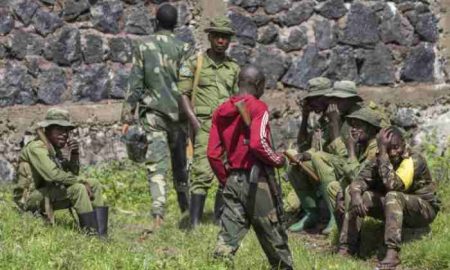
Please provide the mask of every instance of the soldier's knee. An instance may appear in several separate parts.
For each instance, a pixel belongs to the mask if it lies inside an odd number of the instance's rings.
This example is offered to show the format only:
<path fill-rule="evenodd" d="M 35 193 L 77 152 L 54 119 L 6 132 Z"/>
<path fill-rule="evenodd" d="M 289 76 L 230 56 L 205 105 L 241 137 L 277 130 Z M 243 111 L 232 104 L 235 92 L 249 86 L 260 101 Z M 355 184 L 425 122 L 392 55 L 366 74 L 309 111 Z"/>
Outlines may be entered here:
<path fill-rule="evenodd" d="M 394 191 L 390 191 L 386 194 L 385 199 L 385 205 L 390 205 L 394 204 L 398 205 L 399 203 L 401 206 L 403 199 L 402 201 L 403 195 L 403 193 L 402 192 Z"/>
<path fill-rule="evenodd" d="M 94 190 L 99 190 L 101 189 L 101 185 L 100 182 L 93 180 L 91 181 L 89 181 L 89 183 L 90 187 Z"/>
<path fill-rule="evenodd" d="M 371 204 L 372 198 L 372 193 L 370 192 L 364 192 L 362 196 L 363 203 L 366 205 L 367 205 Z"/>
<path fill-rule="evenodd" d="M 312 153 L 311 154 L 311 160 L 313 164 L 315 164 L 324 160 L 325 158 L 325 153 L 320 151 Z"/>
<path fill-rule="evenodd" d="M 76 183 L 76 184 L 71 185 L 68 189 L 69 192 L 75 196 L 78 197 L 86 195 L 86 196 L 88 195 L 87 192 L 85 185 L 80 183 Z"/>

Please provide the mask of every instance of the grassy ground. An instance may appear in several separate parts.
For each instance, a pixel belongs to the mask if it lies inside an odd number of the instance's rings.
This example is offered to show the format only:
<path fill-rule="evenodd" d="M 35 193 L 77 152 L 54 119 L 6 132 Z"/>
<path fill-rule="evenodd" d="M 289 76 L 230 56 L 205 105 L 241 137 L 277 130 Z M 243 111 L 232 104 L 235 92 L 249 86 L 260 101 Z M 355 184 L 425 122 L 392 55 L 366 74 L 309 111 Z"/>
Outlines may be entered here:
<path fill-rule="evenodd" d="M 168 211 L 164 228 L 144 241 L 138 241 L 140 232 L 151 225 L 149 214 L 150 198 L 144 172 L 141 168 L 125 163 L 116 162 L 98 167 L 85 168 L 84 172 L 86 176 L 100 180 L 105 186 L 105 196 L 112 207 L 110 222 L 110 239 L 106 242 L 79 234 L 68 211 L 57 211 L 56 216 L 57 225 L 53 228 L 48 226 L 40 219 L 28 214 L 21 214 L 15 210 L 10 193 L 10 186 L 0 186 L 0 269 L 186 269 L 228 269 L 233 267 L 237 269 L 268 269 L 267 262 L 255 236 L 252 232 L 245 238 L 233 264 L 213 259 L 211 255 L 219 228 L 211 223 L 212 192 L 207 202 L 205 224 L 195 231 L 187 232 L 178 228 L 181 215 L 177 208 L 176 199 L 172 187 L 168 200 Z M 426 234 L 422 239 L 410 241 L 404 244 L 401 256 L 403 263 L 402 269 L 450 269 L 450 179 L 448 179 L 448 168 L 450 161 L 450 153 L 441 157 L 433 156 L 437 149 L 427 148 L 425 153 L 430 156 L 430 162 L 436 177 L 440 178 L 440 194 L 444 207 L 431 227 L 431 233 Z M 296 269 L 373 269 L 378 255 L 382 254 L 382 246 L 375 243 L 382 241 L 382 224 L 373 220 L 368 220 L 364 226 L 362 255 L 363 259 L 348 259 L 332 254 L 336 234 L 328 238 L 318 235 L 290 234 L 290 246 L 293 252 Z"/>

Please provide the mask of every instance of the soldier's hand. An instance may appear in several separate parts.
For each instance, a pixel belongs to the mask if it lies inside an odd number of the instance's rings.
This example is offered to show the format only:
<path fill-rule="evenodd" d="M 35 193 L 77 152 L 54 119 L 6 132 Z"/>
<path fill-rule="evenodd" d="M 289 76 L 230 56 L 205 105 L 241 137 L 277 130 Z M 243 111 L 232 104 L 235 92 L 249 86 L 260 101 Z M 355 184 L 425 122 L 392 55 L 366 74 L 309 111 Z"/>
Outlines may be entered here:
<path fill-rule="evenodd" d="M 336 103 L 332 103 L 328 105 L 326 113 L 327 117 L 330 121 L 331 122 L 338 122 L 339 120 L 340 114 L 339 109 Z"/>
<path fill-rule="evenodd" d="M 67 144 L 69 151 L 72 155 L 76 155 L 79 154 L 79 142 L 77 140 L 73 139 L 69 139 L 67 143 Z"/>
<path fill-rule="evenodd" d="M 91 201 L 94 200 L 94 196 L 91 186 L 88 184 L 90 183 L 84 182 L 84 187 L 85 185 L 86 190 Z"/>
<path fill-rule="evenodd" d="M 353 194 L 351 197 L 351 211 L 360 217 L 365 217 L 367 214 L 368 210 L 367 208 L 364 204 L 363 200 L 360 194 Z"/>
<path fill-rule="evenodd" d="M 376 140 L 377 138 L 377 144 L 379 151 L 381 154 L 385 154 L 387 151 L 387 150 L 392 138 L 392 130 L 389 128 L 383 128 L 377 135 Z"/>
<path fill-rule="evenodd" d="M 201 124 L 199 120 L 196 117 L 191 123 L 192 130 L 194 131 L 194 135 L 196 135 L 200 129 L 201 128 Z"/>
<path fill-rule="evenodd" d="M 279 155 L 281 159 L 280 162 L 277 163 L 276 167 L 279 168 L 283 166 L 286 162 L 286 158 L 283 154 L 279 153 L 277 154 Z"/>
<path fill-rule="evenodd" d="M 304 153 L 300 153 L 295 156 L 296 161 L 299 162 L 307 161 L 311 160 L 311 154 L 307 152 L 302 152 Z"/>

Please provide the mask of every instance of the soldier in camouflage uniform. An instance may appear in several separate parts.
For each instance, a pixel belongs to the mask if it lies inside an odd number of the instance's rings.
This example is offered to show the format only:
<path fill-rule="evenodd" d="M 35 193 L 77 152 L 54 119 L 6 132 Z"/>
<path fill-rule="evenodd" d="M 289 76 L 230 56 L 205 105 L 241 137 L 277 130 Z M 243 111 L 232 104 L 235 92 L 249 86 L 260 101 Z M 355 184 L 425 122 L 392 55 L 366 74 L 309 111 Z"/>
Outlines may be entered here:
<path fill-rule="evenodd" d="M 182 94 L 182 105 L 183 109 L 186 114 L 190 124 L 191 132 L 195 135 L 194 152 L 191 174 L 191 184 L 190 189 L 191 195 L 190 210 L 191 226 L 194 227 L 200 222 L 202 216 L 204 205 L 208 190 L 211 186 L 214 175 L 209 165 L 206 155 L 206 150 L 211 122 L 212 112 L 223 102 L 228 98 L 237 92 L 237 79 L 239 71 L 239 67 L 237 63 L 225 54 L 234 33 L 229 19 L 225 17 L 218 17 L 213 20 L 208 28 L 204 29 L 207 33 L 211 46 L 206 52 L 190 58 L 183 64 L 180 70 L 180 79 L 178 86 Z M 220 186 L 216 198 L 215 212 L 217 217 L 220 210 L 221 194 L 222 186 Z M 194 88 L 194 80 L 198 73 L 198 85 Z"/>
<path fill-rule="evenodd" d="M 97 231 L 101 236 L 105 236 L 107 232 L 107 226 L 108 208 L 104 206 L 101 186 L 98 182 L 91 180 L 83 180 L 78 177 L 79 167 L 79 146 L 77 141 L 69 138 L 69 131 L 76 127 L 70 121 L 69 111 L 52 107 L 48 111 L 44 121 L 38 123 L 37 136 L 25 145 L 21 151 L 15 184 L 13 191 L 15 201 L 21 210 L 43 214 L 52 215 L 51 211 L 66 208 L 73 207 L 78 214 L 80 226 L 85 229 Z M 65 158 L 60 150 L 67 147 L 69 153 L 69 159 Z"/>
<path fill-rule="evenodd" d="M 263 94 L 265 81 L 263 73 L 251 65 L 243 68 L 239 76 L 239 82 L 240 94 L 232 97 L 217 108 L 214 112 L 208 146 L 207 155 L 212 168 L 221 183 L 225 185 L 223 194 L 225 203 L 223 213 L 220 218 L 220 224 L 221 228 L 215 250 L 215 255 L 219 257 L 227 257 L 233 255 L 238 249 L 242 240 L 252 226 L 265 253 L 273 269 L 292 269 L 292 258 L 287 239 L 287 235 L 275 207 L 274 197 L 268 184 L 268 180 L 266 174 L 257 175 L 250 172 L 258 163 L 262 163 L 266 166 L 281 167 L 285 162 L 284 156 L 272 150 L 270 136 L 269 115 L 267 105 L 259 99 Z M 245 123 L 244 116 L 237 108 L 237 103 L 244 104 L 249 123 Z"/>
<path fill-rule="evenodd" d="M 178 103 L 180 98 L 177 86 L 179 68 L 184 58 L 189 56 L 189 45 L 177 39 L 173 32 L 177 22 L 177 10 L 169 4 L 163 4 L 158 8 L 156 16 L 158 25 L 156 34 L 149 36 L 149 40 L 139 44 L 133 58 L 133 67 L 130 75 L 127 95 L 123 106 L 122 119 L 124 123 L 132 123 L 136 108 L 139 102 L 139 122 L 146 132 L 149 144 L 146 156 L 147 175 L 153 201 L 152 208 L 152 215 L 154 219 L 153 229 L 157 229 L 162 225 L 167 194 L 166 187 L 166 177 L 169 167 L 169 160 L 171 160 L 174 185 L 177 192 L 180 210 L 184 213 L 188 208 L 188 181 L 186 169 L 186 137 L 185 128 L 180 118 Z"/>
<path fill-rule="evenodd" d="M 385 223 L 384 241 L 388 249 L 385 258 L 377 264 L 378 269 L 393 269 L 400 264 L 399 253 L 403 226 L 412 227 L 423 227 L 429 225 L 434 219 L 439 210 L 440 203 L 436 195 L 436 183 L 433 181 L 425 160 L 420 154 L 411 151 L 406 145 L 400 130 L 394 127 L 390 127 L 381 130 L 377 137 L 378 153 L 375 159 L 365 165 L 355 180 L 349 185 L 346 199 L 349 203 L 345 213 L 345 217 L 340 237 L 339 254 L 348 255 L 357 250 L 358 238 L 360 232 L 362 219 L 367 215 L 378 218 L 383 219 Z"/>
<path fill-rule="evenodd" d="M 344 142 L 348 136 L 349 132 L 349 128 L 348 124 L 345 120 L 345 116 L 360 108 L 359 103 L 362 99 L 358 96 L 355 83 L 350 81 L 339 81 L 334 83 L 333 88 L 330 88 L 331 83 L 325 84 L 325 78 L 321 78 L 323 90 L 310 92 L 305 98 L 310 98 L 311 93 L 318 97 L 318 92 L 322 101 L 322 116 L 319 120 L 319 127 L 316 127 L 314 132 L 311 149 L 297 156 L 298 160 L 302 161 L 316 173 L 320 180 L 319 183 L 311 179 L 298 167 L 294 167 L 288 171 L 288 176 L 296 191 L 300 198 L 305 215 L 302 219 L 292 225 L 289 229 L 295 232 L 301 231 L 306 228 L 314 226 L 318 220 L 317 195 L 319 192 L 325 201 L 330 214 L 330 219 L 322 234 L 329 234 L 335 223 L 334 214 L 334 208 L 335 194 L 329 192 L 329 184 L 337 180 L 336 175 L 342 175 L 342 173 L 336 170 L 336 165 L 344 163 L 348 156 L 346 147 Z M 317 79 L 313 79 L 311 83 L 315 83 Z"/>

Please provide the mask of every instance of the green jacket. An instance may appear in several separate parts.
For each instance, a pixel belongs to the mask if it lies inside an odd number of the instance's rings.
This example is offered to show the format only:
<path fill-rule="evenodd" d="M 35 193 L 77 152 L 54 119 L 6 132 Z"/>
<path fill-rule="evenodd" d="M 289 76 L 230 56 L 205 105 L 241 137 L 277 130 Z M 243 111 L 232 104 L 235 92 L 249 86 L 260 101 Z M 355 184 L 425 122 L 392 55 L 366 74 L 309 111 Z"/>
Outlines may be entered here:
<path fill-rule="evenodd" d="M 69 161 L 63 158 L 61 151 L 55 151 L 56 155 L 51 155 L 49 150 L 44 142 L 38 139 L 35 139 L 28 143 L 22 150 L 19 157 L 19 163 L 13 191 L 14 200 L 20 205 L 27 201 L 29 195 L 35 190 L 46 186 L 50 184 L 66 186 L 79 182 L 77 175 L 79 171 L 79 164 L 78 160 L 74 161 Z"/>
<path fill-rule="evenodd" d="M 132 112 L 136 107 L 136 105 L 139 101 L 140 109 L 140 115 L 149 110 L 155 111 L 174 121 L 179 121 L 179 115 L 178 102 L 180 95 L 176 84 L 178 80 L 178 73 L 180 66 L 184 59 L 190 55 L 190 49 L 188 44 L 178 40 L 172 32 L 166 31 L 158 31 L 157 33 L 149 37 L 149 40 L 139 44 L 134 53 L 133 60 L 133 65 L 129 79 L 127 92 L 122 112 L 122 121 L 128 121 L 132 116 Z"/>
<path fill-rule="evenodd" d="M 238 80 L 238 76 L 240 69 L 238 64 L 232 59 L 227 57 L 225 61 L 217 65 L 208 55 L 207 53 L 203 53 L 203 61 L 198 86 L 195 90 L 195 97 L 192 97 L 193 89 L 193 85 L 197 64 L 197 55 L 191 57 L 181 65 L 178 87 L 181 93 L 194 99 L 194 112 L 199 116 L 212 117 L 212 112 L 222 103 L 231 96 L 238 92 L 238 88 L 237 84 Z"/>

